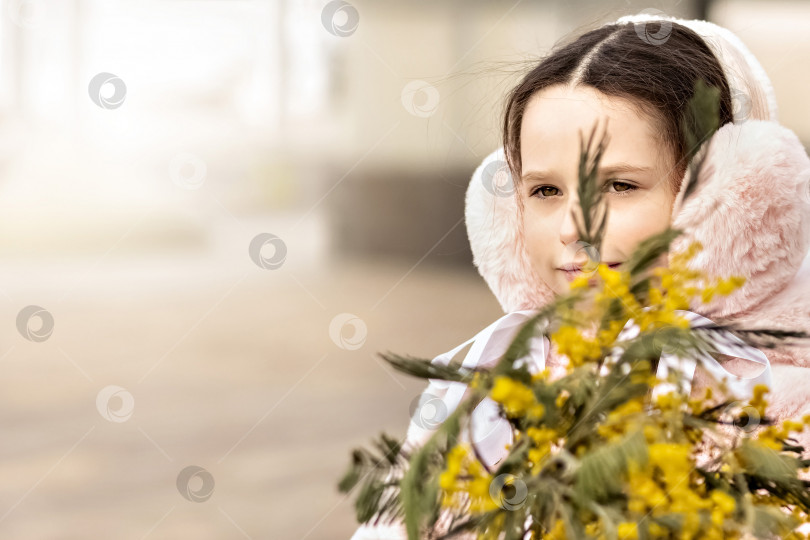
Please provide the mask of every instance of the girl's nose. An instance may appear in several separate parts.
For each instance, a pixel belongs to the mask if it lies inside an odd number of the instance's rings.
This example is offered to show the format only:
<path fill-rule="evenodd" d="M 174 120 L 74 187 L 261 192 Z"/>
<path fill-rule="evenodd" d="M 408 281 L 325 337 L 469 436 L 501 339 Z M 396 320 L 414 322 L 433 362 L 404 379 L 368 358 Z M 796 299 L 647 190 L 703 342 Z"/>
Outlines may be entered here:
<path fill-rule="evenodd" d="M 564 213 L 560 227 L 560 239 L 563 244 L 567 245 L 578 240 L 579 238 L 575 220 L 573 216 L 576 214 L 578 220 L 582 224 L 582 220 L 581 209 L 577 197 L 571 197 L 563 211 Z"/>

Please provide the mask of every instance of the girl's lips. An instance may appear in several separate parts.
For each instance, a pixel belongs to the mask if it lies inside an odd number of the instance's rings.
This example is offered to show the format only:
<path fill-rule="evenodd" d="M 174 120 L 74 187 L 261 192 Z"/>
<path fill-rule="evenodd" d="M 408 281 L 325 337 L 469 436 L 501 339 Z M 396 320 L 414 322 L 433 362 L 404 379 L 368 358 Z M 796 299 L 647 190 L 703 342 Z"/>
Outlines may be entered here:
<path fill-rule="evenodd" d="M 584 273 L 580 270 L 566 270 L 557 268 L 562 272 L 569 283 L 571 282 Z M 622 263 L 607 263 L 610 268 L 614 269 Z"/>

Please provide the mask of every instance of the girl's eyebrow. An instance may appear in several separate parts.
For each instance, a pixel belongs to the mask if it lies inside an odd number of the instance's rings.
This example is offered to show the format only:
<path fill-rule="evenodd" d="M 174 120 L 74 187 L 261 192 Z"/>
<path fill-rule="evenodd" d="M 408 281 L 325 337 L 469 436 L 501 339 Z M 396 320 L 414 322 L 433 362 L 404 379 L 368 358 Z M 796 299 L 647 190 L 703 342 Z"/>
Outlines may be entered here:
<path fill-rule="evenodd" d="M 547 171 L 536 170 L 532 171 L 529 171 L 522 175 L 520 181 L 523 183 L 534 181 L 540 181 L 544 180 L 553 175 Z"/>
<path fill-rule="evenodd" d="M 641 166 L 637 166 L 626 163 L 619 163 L 604 167 L 600 167 L 599 172 L 602 174 L 607 174 L 619 172 L 619 173 L 634 172 L 648 172 L 652 170 L 652 167 Z"/>
<path fill-rule="evenodd" d="M 608 175 L 614 173 L 641 172 L 648 172 L 652 170 L 652 167 L 642 166 L 637 166 L 622 162 L 598 168 L 601 175 Z M 556 175 L 550 171 L 542 170 L 533 170 L 523 174 L 520 182 L 542 181 L 554 176 Z"/>

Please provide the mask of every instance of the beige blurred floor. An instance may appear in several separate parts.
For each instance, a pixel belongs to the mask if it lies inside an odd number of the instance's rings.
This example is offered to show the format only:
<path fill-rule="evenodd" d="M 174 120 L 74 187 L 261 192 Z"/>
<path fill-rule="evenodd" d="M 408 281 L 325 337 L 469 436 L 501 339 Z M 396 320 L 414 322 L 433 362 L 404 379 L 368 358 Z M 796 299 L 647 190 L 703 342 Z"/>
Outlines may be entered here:
<path fill-rule="evenodd" d="M 402 437 L 407 427 L 409 405 L 426 383 L 391 372 L 374 353 L 386 350 L 432 357 L 462 342 L 501 314 L 496 301 L 476 271 L 418 264 L 410 260 L 386 264 L 351 261 L 296 265 L 293 255 L 289 265 L 273 271 L 259 269 L 246 256 L 245 244 L 237 246 L 230 268 L 210 268 L 206 259 L 176 257 L 153 263 L 109 255 L 96 262 L 61 263 L 58 256 L 46 262 L 5 262 L 0 270 L 0 348 L 0 538 L 121 539 L 347 539 L 356 527 L 351 502 L 335 490 L 353 447 L 366 444 L 382 430 Z M 18 310 L 31 303 L 43 306 L 55 316 L 55 331 L 47 341 L 38 344 L 23 339 L 14 326 Z M 333 317 L 346 311 L 361 317 L 369 328 L 364 346 L 354 351 L 339 349 L 327 332 Z M 190 464 L 208 469 L 215 481 L 214 493 L 206 502 L 192 503 L 181 497 L 175 484 L 179 471 Z M 134 398 L 133 416 L 121 423 L 106 421 L 95 407 L 100 389 L 113 384 L 125 388 Z"/>

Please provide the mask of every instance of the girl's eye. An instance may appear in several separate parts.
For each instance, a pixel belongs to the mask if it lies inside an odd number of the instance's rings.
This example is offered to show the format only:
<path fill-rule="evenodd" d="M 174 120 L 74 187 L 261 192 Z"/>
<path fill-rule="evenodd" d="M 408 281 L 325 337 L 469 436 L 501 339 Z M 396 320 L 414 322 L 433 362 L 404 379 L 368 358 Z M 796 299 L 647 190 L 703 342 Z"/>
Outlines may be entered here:
<path fill-rule="evenodd" d="M 557 187 L 545 185 L 536 187 L 531 191 L 530 196 L 539 196 L 539 198 L 543 199 L 547 197 L 555 196 L 559 191 Z M 553 191 L 547 191 L 551 189 Z"/>
<path fill-rule="evenodd" d="M 615 191 L 607 190 L 612 193 L 623 194 L 621 195 L 627 194 L 637 189 L 637 187 L 632 184 L 618 180 L 608 180 L 605 185 L 608 186 L 613 186 Z"/>
<path fill-rule="evenodd" d="M 614 193 L 618 195 L 623 195 L 627 194 L 639 188 L 631 183 L 618 180 L 610 180 L 605 183 L 605 190 L 610 193 Z M 553 186 L 545 185 L 533 188 L 529 195 L 536 196 L 541 199 L 555 196 L 559 194 L 559 189 Z M 608 188 L 613 186 L 613 191 Z"/>

